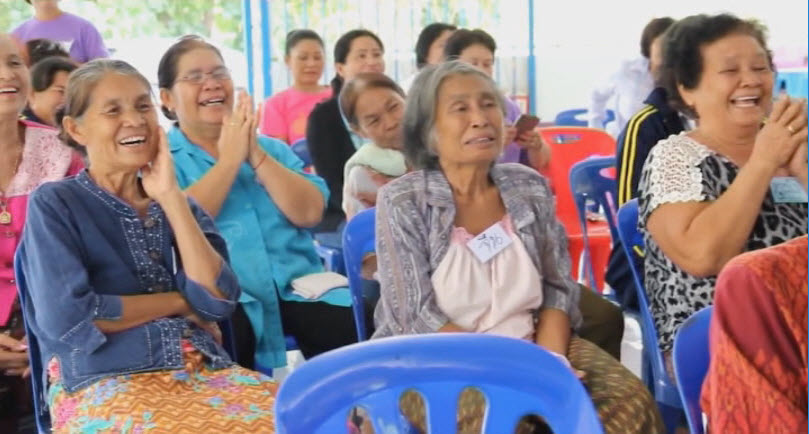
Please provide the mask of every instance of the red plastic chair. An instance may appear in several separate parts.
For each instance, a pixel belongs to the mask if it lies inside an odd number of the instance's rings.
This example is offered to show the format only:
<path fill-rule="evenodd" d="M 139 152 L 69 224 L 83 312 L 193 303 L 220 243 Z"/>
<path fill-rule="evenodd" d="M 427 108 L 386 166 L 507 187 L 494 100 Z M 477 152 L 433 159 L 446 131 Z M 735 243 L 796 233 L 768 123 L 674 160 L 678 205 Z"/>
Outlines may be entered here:
<path fill-rule="evenodd" d="M 552 154 L 551 160 L 543 173 L 549 180 L 556 197 L 556 213 L 566 230 L 569 240 L 569 252 L 571 257 L 573 278 L 580 279 L 580 261 L 584 246 L 583 236 L 568 179 L 570 168 L 576 163 L 593 155 L 614 156 L 617 148 L 615 140 L 603 130 L 580 127 L 546 127 L 538 130 L 545 143 L 551 148 Z M 608 223 L 600 221 L 587 221 L 589 245 L 598 288 L 592 288 L 602 293 L 604 286 L 604 277 L 611 248 L 611 237 Z"/>

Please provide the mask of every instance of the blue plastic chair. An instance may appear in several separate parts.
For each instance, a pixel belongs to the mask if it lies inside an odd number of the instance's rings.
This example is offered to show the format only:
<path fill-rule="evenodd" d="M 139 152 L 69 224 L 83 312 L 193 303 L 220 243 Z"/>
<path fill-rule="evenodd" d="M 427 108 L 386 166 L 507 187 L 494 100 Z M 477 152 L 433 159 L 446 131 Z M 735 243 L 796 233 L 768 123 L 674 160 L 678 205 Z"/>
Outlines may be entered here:
<path fill-rule="evenodd" d="M 588 119 L 585 118 L 589 110 L 585 109 L 572 109 L 563 111 L 557 114 L 554 123 L 558 126 L 577 126 L 588 127 Z M 615 113 L 611 110 L 607 110 L 606 117 L 604 124 L 605 125 L 615 119 Z"/>
<path fill-rule="evenodd" d="M 307 141 L 304 137 L 295 142 L 290 146 L 295 155 L 303 161 L 305 167 L 309 167 L 313 165 L 312 160 Z"/>
<path fill-rule="evenodd" d="M 617 241 L 618 235 L 615 213 L 615 203 L 614 192 L 618 190 L 616 180 L 605 176 L 601 173 L 605 169 L 615 167 L 616 163 L 615 157 L 603 157 L 593 156 L 579 162 L 572 166 L 569 172 L 569 182 L 582 231 L 584 248 L 584 259 L 587 269 L 589 283 L 591 288 L 597 288 L 593 265 L 590 254 L 587 226 L 587 204 L 588 200 L 595 203 L 604 211 L 609 226 L 612 239 Z"/>
<path fill-rule="evenodd" d="M 597 434 L 603 431 L 591 401 L 580 380 L 554 356 L 534 344 L 521 340 L 492 335 L 458 333 L 399 336 L 357 343 L 317 356 L 293 371 L 281 386 L 276 398 L 275 415 L 277 433 L 330 433 L 345 432 L 349 413 L 356 405 L 365 409 L 376 433 L 406 432 L 407 426 L 398 408 L 399 398 L 403 392 L 415 388 L 425 400 L 428 433 L 456 433 L 456 407 L 459 395 L 466 387 L 477 387 L 486 396 L 487 406 L 482 433 L 512 432 L 521 417 L 528 414 L 536 414 L 543 417 L 556 434 L 580 433 Z"/>
<path fill-rule="evenodd" d="M 367 254 L 375 251 L 375 207 L 361 211 L 349 220 L 343 233 L 343 255 L 352 298 L 352 303 L 358 339 L 360 341 L 367 339 L 364 311 L 364 298 L 361 274 L 362 259 Z"/>
<path fill-rule="evenodd" d="M 669 376 L 666 370 L 663 355 L 659 348 L 658 335 L 650 309 L 648 299 L 643 281 L 642 267 L 642 257 L 637 253 L 645 248 L 643 238 L 638 228 L 638 204 L 637 199 L 633 199 L 621 206 L 617 214 L 617 223 L 619 235 L 625 253 L 629 261 L 636 288 L 641 321 L 643 348 L 643 379 L 658 404 L 668 431 L 673 432 L 679 422 L 682 412 L 682 405 L 676 385 Z"/>
<path fill-rule="evenodd" d="M 41 356 L 36 335 L 31 330 L 27 314 L 33 311 L 33 307 L 28 305 L 28 290 L 25 275 L 22 269 L 19 258 L 24 247 L 21 243 L 14 257 L 14 271 L 20 304 L 22 309 L 28 349 L 34 408 L 34 414 L 37 427 L 39 433 L 49 433 L 51 429 L 51 421 L 49 412 L 46 406 L 47 393 Z M 223 341 L 222 345 L 232 360 L 236 360 L 236 349 L 231 320 L 226 320 L 218 323 L 222 334 Z"/>
<path fill-rule="evenodd" d="M 318 255 L 324 263 L 324 267 L 327 271 L 331 271 L 340 274 L 345 274 L 345 265 L 343 259 L 342 232 L 324 232 L 314 234 L 315 245 L 315 249 Z"/>
<path fill-rule="evenodd" d="M 681 399 L 684 405 L 685 412 L 691 434 L 703 434 L 702 413 L 700 403 L 700 396 L 703 383 L 709 367 L 709 328 L 712 315 L 713 307 L 709 306 L 695 313 L 684 322 L 675 336 L 673 352 L 675 374 Z"/>

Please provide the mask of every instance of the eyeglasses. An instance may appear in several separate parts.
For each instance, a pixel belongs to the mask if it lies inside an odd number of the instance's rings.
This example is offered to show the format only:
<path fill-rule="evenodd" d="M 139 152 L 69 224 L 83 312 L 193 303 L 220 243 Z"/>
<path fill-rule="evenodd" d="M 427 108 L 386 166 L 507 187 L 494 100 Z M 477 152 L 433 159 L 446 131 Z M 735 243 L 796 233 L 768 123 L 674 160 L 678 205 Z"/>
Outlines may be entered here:
<path fill-rule="evenodd" d="M 231 75 L 229 69 L 222 67 L 224 68 L 218 68 L 210 72 L 194 71 L 191 72 L 182 77 L 178 77 L 177 81 L 185 82 L 197 85 L 203 84 L 208 76 L 217 81 L 222 82 L 231 80 Z"/>

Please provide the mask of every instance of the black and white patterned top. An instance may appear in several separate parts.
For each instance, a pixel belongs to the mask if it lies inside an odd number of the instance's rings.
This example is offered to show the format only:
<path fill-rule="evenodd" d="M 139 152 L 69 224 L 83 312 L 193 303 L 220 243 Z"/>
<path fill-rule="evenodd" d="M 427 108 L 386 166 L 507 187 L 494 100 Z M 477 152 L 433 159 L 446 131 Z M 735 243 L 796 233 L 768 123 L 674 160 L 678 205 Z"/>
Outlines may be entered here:
<path fill-rule="evenodd" d="M 680 325 L 691 315 L 700 309 L 712 304 L 716 280 L 716 276 L 702 278 L 691 275 L 676 265 L 663 253 L 646 228 L 647 219 L 657 207 L 665 203 L 715 201 L 726 191 L 734 180 L 739 169 L 734 163 L 691 138 L 685 132 L 661 141 L 654 147 L 645 163 L 639 187 L 639 226 L 646 244 L 645 267 L 645 287 L 656 326 L 661 350 L 671 351 L 674 336 Z M 807 233 L 807 203 L 775 203 L 770 190 L 761 204 L 761 210 L 745 247 L 745 252 L 775 245 Z"/>

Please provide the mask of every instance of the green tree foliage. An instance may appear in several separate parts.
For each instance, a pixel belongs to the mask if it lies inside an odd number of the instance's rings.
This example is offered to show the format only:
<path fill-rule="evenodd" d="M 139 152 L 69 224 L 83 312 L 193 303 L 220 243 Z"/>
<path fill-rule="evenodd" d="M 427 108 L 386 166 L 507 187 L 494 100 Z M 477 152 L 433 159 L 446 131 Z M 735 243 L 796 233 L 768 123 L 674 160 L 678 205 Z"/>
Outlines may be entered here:
<path fill-rule="evenodd" d="M 192 33 L 213 39 L 222 44 L 241 51 L 243 46 L 242 0 L 132 0 L 128 1 L 112 0 L 69 0 L 61 2 L 60 7 L 64 10 L 81 16 L 93 22 L 106 40 L 132 39 L 157 36 L 174 37 Z M 8 32 L 33 15 L 33 8 L 22 0 L 1 0 L 0 5 L 0 31 Z"/>

